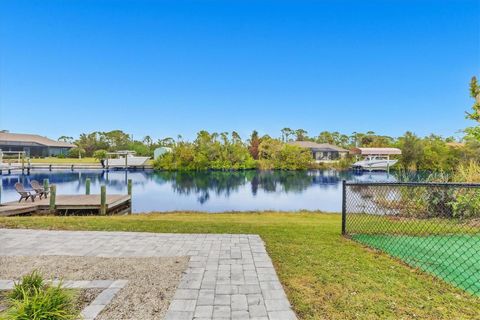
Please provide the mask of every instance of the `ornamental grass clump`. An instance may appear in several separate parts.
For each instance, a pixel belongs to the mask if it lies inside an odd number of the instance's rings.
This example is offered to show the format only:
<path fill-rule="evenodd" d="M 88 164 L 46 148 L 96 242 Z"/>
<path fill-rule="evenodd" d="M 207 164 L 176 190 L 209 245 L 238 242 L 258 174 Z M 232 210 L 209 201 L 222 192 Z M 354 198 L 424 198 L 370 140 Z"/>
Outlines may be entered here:
<path fill-rule="evenodd" d="M 9 296 L 9 308 L 2 314 L 0 314 L 0 319 L 7 320 L 72 320 L 79 318 L 79 313 L 75 308 L 75 303 L 73 293 L 65 289 L 59 284 L 54 286 L 46 284 L 40 274 L 35 271 L 30 274 L 22 278 L 20 282 L 15 284 L 14 290 Z"/>
<path fill-rule="evenodd" d="M 33 272 L 23 277 L 20 282 L 15 283 L 13 291 L 9 294 L 9 298 L 13 300 L 22 300 L 26 296 L 32 296 L 35 292 L 44 288 L 45 284 L 43 278 L 37 271 L 33 271 Z"/>

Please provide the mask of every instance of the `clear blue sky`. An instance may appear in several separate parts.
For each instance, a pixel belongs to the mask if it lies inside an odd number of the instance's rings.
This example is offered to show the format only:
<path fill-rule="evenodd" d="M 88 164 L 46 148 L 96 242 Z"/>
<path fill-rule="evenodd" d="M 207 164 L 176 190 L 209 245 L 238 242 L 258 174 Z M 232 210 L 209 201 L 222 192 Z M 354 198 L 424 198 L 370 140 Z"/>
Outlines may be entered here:
<path fill-rule="evenodd" d="M 2 0 L 0 4 L 0 128 L 16 132 L 32 132 L 56 138 L 62 134 L 76 136 L 83 132 L 121 129 L 139 138 L 147 134 L 155 138 L 181 134 L 190 140 L 198 130 L 225 131 L 236 130 L 245 138 L 253 129 L 276 136 L 283 127 L 304 128 L 313 136 L 324 130 L 347 132 L 372 130 L 378 133 L 396 136 L 410 130 L 422 135 L 433 133 L 449 136 L 469 125 L 463 114 L 472 103 L 468 96 L 468 85 L 471 75 L 480 75 L 480 1 L 402 0 L 366 1 L 138 1 L 40 0 L 36 1 Z"/>

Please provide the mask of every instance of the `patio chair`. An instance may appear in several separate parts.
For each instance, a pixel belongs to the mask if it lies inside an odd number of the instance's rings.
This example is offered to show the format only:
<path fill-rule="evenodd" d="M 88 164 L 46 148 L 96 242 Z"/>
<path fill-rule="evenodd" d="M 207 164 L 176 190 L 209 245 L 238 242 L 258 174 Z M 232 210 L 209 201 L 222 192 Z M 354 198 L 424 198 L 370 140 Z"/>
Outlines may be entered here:
<path fill-rule="evenodd" d="M 21 202 L 22 199 L 25 199 L 25 202 L 30 198 L 34 203 L 36 195 L 37 194 L 33 194 L 29 191 L 25 190 L 25 189 L 22 183 L 17 182 L 15 185 L 15 190 L 20 194 L 20 198 L 18 202 Z"/>
<path fill-rule="evenodd" d="M 43 195 L 46 199 L 50 190 L 46 190 L 39 182 L 35 180 L 31 180 L 30 183 L 30 184 L 32 188 L 36 193 L 38 195 L 41 200 Z"/>

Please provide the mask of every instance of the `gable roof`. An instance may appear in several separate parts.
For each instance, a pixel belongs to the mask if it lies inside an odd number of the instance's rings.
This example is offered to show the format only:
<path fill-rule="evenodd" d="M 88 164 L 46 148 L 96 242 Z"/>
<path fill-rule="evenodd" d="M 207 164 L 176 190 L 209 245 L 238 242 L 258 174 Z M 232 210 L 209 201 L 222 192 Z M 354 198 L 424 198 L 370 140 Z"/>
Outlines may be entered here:
<path fill-rule="evenodd" d="M 66 142 L 60 141 L 56 141 L 39 135 L 29 134 L 24 134 L 4 132 L 0 132 L 0 144 L 9 144 L 11 145 L 17 143 L 24 145 L 27 144 L 34 145 L 38 145 L 48 147 L 59 147 L 70 148 L 77 147 L 74 145 Z"/>
<path fill-rule="evenodd" d="M 287 144 L 298 146 L 303 148 L 307 148 L 311 149 L 315 151 L 332 152 L 332 151 L 341 152 L 348 152 L 348 150 L 342 148 L 328 143 L 321 144 L 310 141 L 291 141 Z"/>

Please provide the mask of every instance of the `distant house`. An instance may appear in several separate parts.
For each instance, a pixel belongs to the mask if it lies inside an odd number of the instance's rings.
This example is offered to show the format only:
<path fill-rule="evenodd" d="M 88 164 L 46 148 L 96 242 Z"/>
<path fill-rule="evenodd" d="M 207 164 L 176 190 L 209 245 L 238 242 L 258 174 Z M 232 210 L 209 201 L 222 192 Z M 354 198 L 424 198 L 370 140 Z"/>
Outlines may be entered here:
<path fill-rule="evenodd" d="M 65 142 L 53 140 L 39 135 L 12 133 L 5 131 L 0 131 L 0 151 L 23 151 L 27 157 L 42 157 L 63 155 L 67 154 L 70 149 L 76 147 L 75 145 Z"/>
<path fill-rule="evenodd" d="M 288 144 L 310 149 L 311 150 L 313 159 L 317 162 L 332 161 L 336 161 L 344 158 L 348 155 L 349 151 L 340 147 L 334 145 L 328 144 L 321 144 L 309 141 L 291 141 L 293 142 L 288 142 Z"/>

